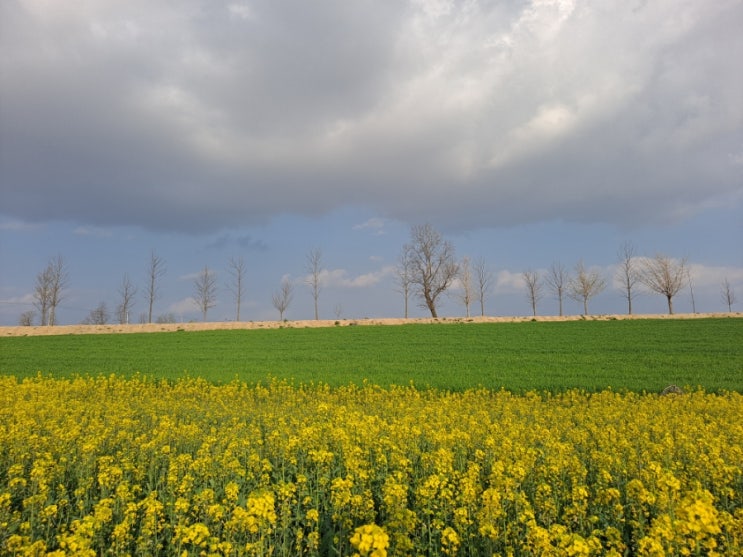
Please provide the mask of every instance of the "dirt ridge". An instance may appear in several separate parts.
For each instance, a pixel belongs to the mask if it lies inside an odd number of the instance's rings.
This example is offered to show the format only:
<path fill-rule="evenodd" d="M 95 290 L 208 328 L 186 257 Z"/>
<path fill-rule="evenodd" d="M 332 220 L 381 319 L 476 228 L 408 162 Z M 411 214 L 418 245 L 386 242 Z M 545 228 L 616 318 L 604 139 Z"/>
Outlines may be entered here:
<path fill-rule="evenodd" d="M 327 320 L 212 322 L 130 324 L 35 326 L 0 326 L 0 337 L 52 335 L 132 333 L 220 330 L 242 330 L 261 329 L 380 325 L 397 325 L 413 323 L 427 324 L 490 323 L 575 321 L 583 320 L 600 321 L 635 319 L 689 319 L 712 318 L 742 318 L 743 313 L 739 312 L 721 313 L 672 314 L 628 314 L 549 316 L 495 316 L 423 318 L 374 318 Z"/>

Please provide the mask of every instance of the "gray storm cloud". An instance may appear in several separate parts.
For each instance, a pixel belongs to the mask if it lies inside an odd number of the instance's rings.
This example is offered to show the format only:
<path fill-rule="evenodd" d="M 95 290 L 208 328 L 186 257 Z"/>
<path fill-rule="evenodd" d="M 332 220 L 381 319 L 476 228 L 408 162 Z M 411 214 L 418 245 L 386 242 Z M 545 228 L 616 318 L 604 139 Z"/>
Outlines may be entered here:
<path fill-rule="evenodd" d="M 70 219 L 94 225 L 131 224 L 156 229 L 195 231 L 259 222 L 279 213 L 317 214 L 346 205 L 367 205 L 388 216 L 411 220 L 432 219 L 460 227 L 511 224 L 550 219 L 630 224 L 688 216 L 703 206 L 741 201 L 743 161 L 743 36 L 743 5 L 736 1 L 584 2 L 576 0 L 534 0 L 530 2 L 272 2 L 140 1 L 57 2 L 10 0 L 0 6 L 0 164 L 3 214 L 28 220 Z"/>

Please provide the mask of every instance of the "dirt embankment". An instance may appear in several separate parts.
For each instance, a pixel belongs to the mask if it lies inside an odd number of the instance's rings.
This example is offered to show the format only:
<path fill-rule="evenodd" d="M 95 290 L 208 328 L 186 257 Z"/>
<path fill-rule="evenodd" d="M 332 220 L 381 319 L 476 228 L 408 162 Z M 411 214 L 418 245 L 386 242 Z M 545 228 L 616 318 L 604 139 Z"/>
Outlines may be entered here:
<path fill-rule="evenodd" d="M 158 332 L 216 330 L 327 327 L 365 325 L 397 325 L 409 323 L 437 323 L 441 324 L 462 323 L 484 323 L 568 321 L 586 320 L 601 321 L 631 319 L 694 319 L 715 317 L 739 318 L 743 316 L 741 312 L 727 313 L 682 314 L 596 315 L 583 316 L 579 315 L 564 316 L 482 317 L 455 317 L 402 319 L 398 318 L 379 318 L 332 320 L 272 321 L 222 322 L 199 322 L 156 324 L 104 325 L 76 325 L 15 327 L 0 327 L 0 336 L 66 335 L 73 334 L 137 333 Z"/>

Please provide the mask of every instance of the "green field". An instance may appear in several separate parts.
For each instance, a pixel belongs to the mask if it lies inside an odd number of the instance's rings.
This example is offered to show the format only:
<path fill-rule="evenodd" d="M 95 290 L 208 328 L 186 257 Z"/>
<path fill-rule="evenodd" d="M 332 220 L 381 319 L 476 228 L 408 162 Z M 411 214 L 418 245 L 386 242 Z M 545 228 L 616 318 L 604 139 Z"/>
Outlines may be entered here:
<path fill-rule="evenodd" d="M 382 386 L 414 384 L 421 388 L 430 387 L 453 390 L 481 387 L 514 391 L 584 389 L 591 391 L 609 389 L 656 392 L 670 384 L 703 388 L 708 391 L 731 390 L 743 392 L 743 321 L 732 317 L 688 320 L 635 320 L 499 323 L 416 324 L 395 326 L 366 326 L 121 334 L 9 337 L 0 338 L 0 374 L 24 377 L 41 374 L 59 377 L 82 375 L 117 374 L 125 377 L 137 374 L 168 379 L 194 375 L 216 383 L 239 380 L 252 384 L 277 379 L 296 384 L 325 383 L 334 386 L 366 382 Z"/>

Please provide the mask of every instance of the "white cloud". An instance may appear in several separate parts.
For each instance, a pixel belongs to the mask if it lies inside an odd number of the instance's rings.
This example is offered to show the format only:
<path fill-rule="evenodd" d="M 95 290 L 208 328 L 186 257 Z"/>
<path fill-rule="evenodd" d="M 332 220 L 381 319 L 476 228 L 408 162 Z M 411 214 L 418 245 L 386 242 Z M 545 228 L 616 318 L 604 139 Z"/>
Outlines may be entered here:
<path fill-rule="evenodd" d="M 0 304 L 15 305 L 32 305 L 35 301 L 34 297 L 32 293 L 28 293 L 21 296 L 17 296 L 1 299 L 0 300 Z"/>
<path fill-rule="evenodd" d="M 168 307 L 168 312 L 180 317 L 196 313 L 198 309 L 198 304 L 196 300 L 192 297 L 188 297 L 172 303 Z"/>
<path fill-rule="evenodd" d="M 350 276 L 346 269 L 322 269 L 319 274 L 319 282 L 321 287 L 326 288 L 346 288 L 351 289 L 368 288 L 374 286 L 386 278 L 394 275 L 395 270 L 395 266 L 386 266 L 378 270 L 354 276 Z M 295 284 L 309 284 L 312 278 L 310 274 L 295 280 Z"/>
<path fill-rule="evenodd" d="M 29 223 L 18 220 L 13 219 L 0 222 L 0 230 L 4 230 L 18 232 L 27 232 L 37 230 L 41 228 L 41 225 L 37 224 Z"/>
<path fill-rule="evenodd" d="M 385 220 L 379 217 L 375 217 L 369 219 L 363 223 L 352 226 L 354 230 L 370 230 L 376 235 L 381 235 L 385 234 Z"/>
<path fill-rule="evenodd" d="M 688 270 L 695 288 L 714 288 L 718 289 L 726 277 L 731 285 L 743 287 L 743 268 L 726 266 L 709 266 L 692 263 L 688 263 Z"/>
<path fill-rule="evenodd" d="M 201 274 L 200 272 L 195 272 L 191 273 L 183 274 L 179 276 L 178 275 L 178 280 L 181 281 L 192 281 L 197 279 Z"/>
<path fill-rule="evenodd" d="M 236 3 L 228 4 L 227 9 L 229 14 L 233 17 L 245 20 L 250 20 L 254 19 L 255 15 L 253 10 L 248 3 Z"/>
<path fill-rule="evenodd" d="M 500 294 L 507 294 L 521 292 L 525 289 L 522 272 L 515 272 L 507 270 L 499 270 L 495 274 L 494 290 Z"/>
<path fill-rule="evenodd" d="M 204 274 L 203 267 L 200 271 L 189 273 L 183 274 L 177 277 L 179 281 L 194 281 L 200 279 Z M 209 273 L 215 277 L 217 277 L 219 273 L 215 269 L 209 268 Z"/>

